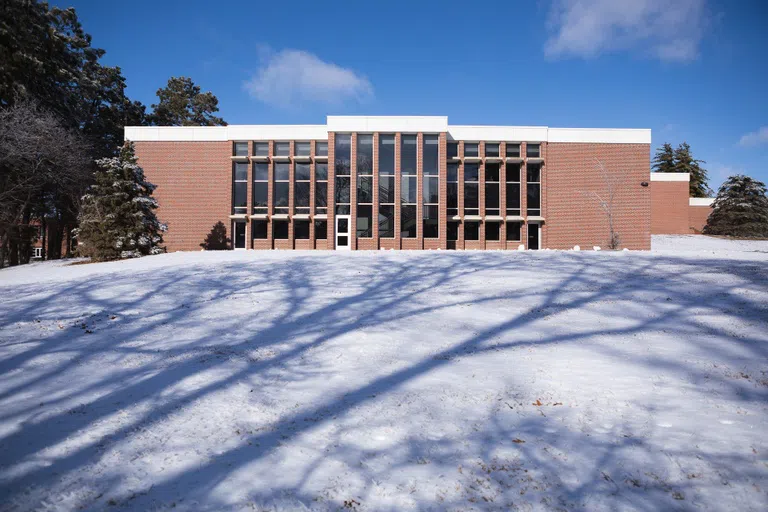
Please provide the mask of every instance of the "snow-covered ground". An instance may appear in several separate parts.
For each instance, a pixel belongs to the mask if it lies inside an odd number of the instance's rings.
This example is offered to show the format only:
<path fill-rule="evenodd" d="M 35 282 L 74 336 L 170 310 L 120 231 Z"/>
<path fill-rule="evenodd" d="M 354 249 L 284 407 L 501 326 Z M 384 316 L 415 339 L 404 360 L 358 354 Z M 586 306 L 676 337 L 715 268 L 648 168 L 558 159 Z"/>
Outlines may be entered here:
<path fill-rule="evenodd" d="M 178 253 L 122 262 L 68 266 L 55 261 L 0 271 L 0 510 L 512 510 L 768 510 L 768 242 L 737 242 L 699 237 L 655 237 L 653 252 L 264 252 Z"/>

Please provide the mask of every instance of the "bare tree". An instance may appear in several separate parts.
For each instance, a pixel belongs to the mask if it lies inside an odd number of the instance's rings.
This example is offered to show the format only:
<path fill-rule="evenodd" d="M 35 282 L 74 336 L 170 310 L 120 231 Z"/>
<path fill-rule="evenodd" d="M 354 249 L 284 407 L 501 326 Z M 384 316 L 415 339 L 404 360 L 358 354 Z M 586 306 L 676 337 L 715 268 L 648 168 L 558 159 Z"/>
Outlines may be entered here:
<path fill-rule="evenodd" d="M 33 230 L 29 228 L 32 218 L 42 219 L 49 212 L 61 207 L 63 197 L 75 197 L 91 180 L 91 163 L 88 158 L 88 145 L 77 131 L 66 128 L 54 114 L 40 107 L 33 101 L 22 101 L 0 111 L 0 267 L 7 258 L 11 265 L 28 261 L 30 243 Z"/>
<path fill-rule="evenodd" d="M 600 173 L 601 179 L 603 183 L 603 190 L 582 192 L 587 196 L 596 200 L 599 206 L 606 216 L 609 232 L 608 248 L 614 250 L 619 249 L 621 244 L 621 239 L 619 234 L 616 230 L 615 219 L 615 199 L 622 182 L 622 175 L 618 173 L 611 175 L 600 160 L 596 159 L 595 161 Z"/>

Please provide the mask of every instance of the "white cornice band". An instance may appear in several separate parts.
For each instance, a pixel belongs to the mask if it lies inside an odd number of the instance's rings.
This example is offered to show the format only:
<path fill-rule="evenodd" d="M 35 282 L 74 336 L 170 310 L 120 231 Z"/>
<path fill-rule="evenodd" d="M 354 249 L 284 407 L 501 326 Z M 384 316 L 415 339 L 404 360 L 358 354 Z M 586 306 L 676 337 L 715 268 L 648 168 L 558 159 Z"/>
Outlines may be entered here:
<path fill-rule="evenodd" d="M 715 198 L 695 198 L 691 197 L 693 198 L 689 198 L 689 206 L 700 206 L 711 207 L 715 200 Z"/>
<path fill-rule="evenodd" d="M 690 174 L 685 172 L 681 173 L 652 172 L 651 173 L 651 181 L 668 182 L 690 182 Z"/>
<path fill-rule="evenodd" d="M 447 116 L 328 116 L 326 125 L 235 125 L 211 127 L 153 127 L 131 126 L 125 127 L 125 138 L 134 141 L 214 141 L 247 140 L 327 140 L 329 132 L 352 132 L 447 133 L 448 140 L 484 141 L 590 143 L 651 144 L 651 129 L 554 128 L 530 126 L 473 126 L 449 125 Z"/>

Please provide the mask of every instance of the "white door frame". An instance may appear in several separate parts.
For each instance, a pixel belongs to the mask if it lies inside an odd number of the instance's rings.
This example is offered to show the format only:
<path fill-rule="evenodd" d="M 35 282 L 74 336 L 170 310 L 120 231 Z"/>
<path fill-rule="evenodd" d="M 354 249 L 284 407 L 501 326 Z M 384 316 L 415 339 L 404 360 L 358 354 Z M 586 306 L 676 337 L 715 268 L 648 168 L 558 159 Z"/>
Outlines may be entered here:
<path fill-rule="evenodd" d="M 334 219 L 334 246 L 336 250 L 351 250 L 351 215 L 336 215 Z M 347 224 L 347 231 L 345 232 L 339 230 L 339 225 L 341 220 L 346 220 Z M 339 237 L 343 237 L 346 236 L 347 245 L 339 245 Z"/>

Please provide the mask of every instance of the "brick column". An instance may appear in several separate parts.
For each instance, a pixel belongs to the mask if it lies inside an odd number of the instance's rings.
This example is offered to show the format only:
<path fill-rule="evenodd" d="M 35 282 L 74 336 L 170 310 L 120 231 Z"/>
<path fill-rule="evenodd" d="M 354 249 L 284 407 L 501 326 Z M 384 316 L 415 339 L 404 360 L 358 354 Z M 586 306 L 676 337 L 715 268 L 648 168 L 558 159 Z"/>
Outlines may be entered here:
<path fill-rule="evenodd" d="M 274 212 L 274 193 L 275 179 L 274 162 L 272 158 L 274 154 L 274 141 L 269 141 L 269 151 L 268 172 L 268 210 L 270 218 L 269 219 L 267 228 L 268 244 L 268 249 L 274 249 L 274 222 L 273 218 Z"/>
<path fill-rule="evenodd" d="M 379 146 L 379 133 L 373 133 L 373 158 L 372 167 L 373 171 L 372 210 L 372 229 L 373 245 L 374 249 L 380 249 L 379 230 L 379 154 L 378 150 Z"/>
<path fill-rule="evenodd" d="M 500 142 L 499 147 L 499 155 L 501 159 L 499 171 L 499 184 L 500 188 L 499 197 L 499 212 L 502 219 L 499 237 L 501 248 L 506 249 L 507 234 L 506 227 L 506 146 L 506 142 Z"/>
<path fill-rule="evenodd" d="M 439 248 L 443 250 L 447 250 L 447 226 L 448 222 L 447 215 L 447 132 L 441 132 L 439 138 L 439 169 L 438 173 L 439 189 Z"/>
<path fill-rule="evenodd" d="M 245 246 L 247 251 L 253 248 L 253 242 L 251 233 L 252 231 L 252 223 L 249 216 L 253 213 L 253 163 L 248 157 L 247 184 L 247 204 L 246 231 L 245 229 L 246 241 Z M 253 145 L 252 141 L 248 141 L 248 152 L 249 158 L 253 153 Z"/>
<path fill-rule="evenodd" d="M 486 161 L 485 156 L 485 141 L 479 141 L 478 148 L 479 155 L 483 155 L 483 156 L 479 163 L 478 205 L 479 209 L 478 213 L 483 220 L 479 224 L 479 244 L 483 250 L 486 248 L 485 230 L 485 164 Z"/>
<path fill-rule="evenodd" d="M 295 197 L 295 162 L 293 158 L 294 152 L 294 141 L 290 141 L 289 146 L 289 218 L 288 223 L 289 249 L 295 249 L 294 221 L 293 217 L 294 213 Z"/>
<path fill-rule="evenodd" d="M 543 249 L 547 247 L 547 228 L 546 221 L 547 205 L 546 166 L 546 157 L 547 143 L 543 141 L 540 146 L 540 152 L 542 159 L 540 182 L 541 196 L 541 216 L 545 218 L 545 222 L 540 225 L 540 248 Z"/>
<path fill-rule="evenodd" d="M 527 250 L 528 246 L 528 233 L 527 210 L 527 146 L 527 142 L 521 142 L 520 147 L 522 161 L 520 165 L 521 174 L 520 183 L 520 188 L 521 198 L 520 202 L 521 206 L 521 216 L 526 219 L 522 224 L 521 229 L 521 239 L 520 244 L 524 245 Z"/>
<path fill-rule="evenodd" d="M 335 249 L 336 236 L 335 229 L 335 141 L 335 132 L 329 132 L 328 137 L 328 201 L 327 227 L 328 233 L 328 249 Z"/>
<path fill-rule="evenodd" d="M 350 156 L 351 159 L 350 166 L 350 228 L 349 245 L 351 250 L 358 250 L 358 244 L 356 232 L 357 228 L 357 155 L 357 133 L 352 133 L 350 137 Z"/>
<path fill-rule="evenodd" d="M 421 132 L 417 134 L 417 179 L 417 215 L 416 219 L 417 227 L 417 234 L 416 241 L 418 250 L 424 250 L 423 217 L 423 134 Z"/>
<path fill-rule="evenodd" d="M 309 228 L 310 244 L 313 249 L 316 249 L 315 226 L 315 208 L 316 200 L 315 196 L 316 186 L 316 182 L 315 169 L 316 165 L 315 158 L 316 151 L 315 149 L 316 141 L 310 141 L 310 155 L 311 159 L 310 166 L 310 219 Z"/>
<path fill-rule="evenodd" d="M 396 132 L 395 137 L 395 249 L 402 249 L 401 228 L 401 201 L 400 197 L 401 193 L 401 181 L 402 177 L 401 168 L 401 134 Z"/>
<path fill-rule="evenodd" d="M 458 179 L 458 210 L 461 220 L 458 231 L 458 239 L 456 243 L 456 249 L 465 249 L 464 225 L 465 227 L 464 218 L 465 215 L 464 210 L 464 162 L 463 158 L 464 152 L 464 141 L 459 141 L 459 154 L 461 158 L 459 162 Z"/>

